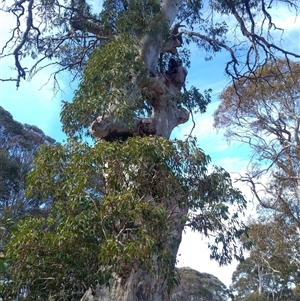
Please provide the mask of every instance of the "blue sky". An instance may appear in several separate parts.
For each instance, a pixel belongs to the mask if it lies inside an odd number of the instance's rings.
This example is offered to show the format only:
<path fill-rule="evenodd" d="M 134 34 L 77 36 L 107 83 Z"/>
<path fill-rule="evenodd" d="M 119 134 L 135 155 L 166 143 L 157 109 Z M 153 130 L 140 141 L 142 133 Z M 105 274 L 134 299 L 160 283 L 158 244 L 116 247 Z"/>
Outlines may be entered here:
<path fill-rule="evenodd" d="M 213 119 L 212 115 L 219 105 L 218 95 L 230 80 L 225 75 L 224 71 L 227 55 L 223 53 L 218 54 L 212 61 L 205 61 L 202 51 L 194 50 L 192 54 L 192 66 L 188 73 L 187 81 L 189 85 L 197 86 L 201 92 L 210 87 L 213 91 L 212 101 L 205 114 L 195 115 L 196 126 L 193 133 L 198 139 L 199 145 L 212 159 L 212 163 L 223 167 L 232 174 L 233 179 L 240 173 L 245 172 L 249 159 L 249 151 L 246 146 L 242 146 L 238 144 L 227 144 L 222 132 L 218 133 L 212 126 Z M 70 85 L 66 77 L 62 78 L 60 85 L 61 90 L 54 96 L 51 83 L 43 86 L 48 80 L 50 70 L 43 70 L 29 82 L 22 82 L 20 88 L 16 91 L 15 82 L 0 82 L 0 104 L 4 109 L 9 111 L 17 121 L 38 126 L 46 134 L 60 142 L 64 140 L 66 136 L 62 133 L 59 118 L 61 100 L 71 101 L 76 85 Z M 216 276 L 228 286 L 231 281 L 231 275 L 235 268 L 236 264 L 226 267 L 219 268 L 217 263 L 209 260 L 209 252 L 200 235 L 186 231 L 179 252 L 179 266 L 188 266 L 203 272 L 207 272 Z M 290 50 L 300 53 L 300 46 L 299 42 L 300 36 L 300 22 L 287 11 L 277 11 L 278 26 L 284 27 L 287 31 L 283 43 L 289 46 Z M 183 138 L 190 133 L 193 123 L 189 122 L 176 128 L 171 137 Z M 9 66 L 14 62 L 12 57 L 8 60 L 0 61 L 0 77 L 10 77 L 10 71 Z M 7 24 L 12 24 L 8 18 L 1 18 L 1 33 L 0 46 L 2 49 L 6 34 L 4 30 Z M 236 184 L 250 200 L 251 196 L 246 187 Z M 251 212 L 254 206 L 249 204 Z"/>

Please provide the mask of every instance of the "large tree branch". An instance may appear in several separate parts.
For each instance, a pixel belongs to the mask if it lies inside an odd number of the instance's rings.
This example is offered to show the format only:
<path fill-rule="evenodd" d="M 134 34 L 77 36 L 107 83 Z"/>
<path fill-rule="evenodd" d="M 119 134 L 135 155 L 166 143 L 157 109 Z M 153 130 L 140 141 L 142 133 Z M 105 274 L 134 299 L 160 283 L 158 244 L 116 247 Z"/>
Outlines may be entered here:
<path fill-rule="evenodd" d="M 12 13 L 15 17 L 16 24 L 12 31 L 11 37 L 7 41 L 1 49 L 0 58 L 4 58 L 10 56 L 14 57 L 17 74 L 16 78 L 1 78 L 0 81 L 16 81 L 16 86 L 19 87 L 21 79 L 25 79 L 29 73 L 30 77 L 45 67 L 39 64 L 46 59 L 51 60 L 60 56 L 60 61 L 52 62 L 47 62 L 45 66 L 53 65 L 55 64 L 61 66 L 55 74 L 63 70 L 82 70 L 86 60 L 91 51 L 98 45 L 100 40 L 104 40 L 114 38 L 101 33 L 102 28 L 100 22 L 96 19 L 85 15 L 73 7 L 65 6 L 59 3 L 45 3 L 45 5 L 35 0 L 22 0 L 15 2 L 9 9 L 1 8 L 2 11 Z M 57 22 L 56 18 L 51 19 L 59 10 L 60 22 L 67 24 L 68 19 L 71 26 L 71 31 L 66 26 L 62 26 L 62 31 L 58 31 L 54 34 L 45 36 L 45 34 L 48 30 L 48 27 L 57 26 Z M 30 69 L 24 66 L 22 59 L 25 55 L 31 55 L 37 61 Z M 38 21 L 37 14 L 44 13 L 44 21 L 37 26 L 33 24 Z M 70 55 L 68 50 L 72 48 L 77 50 Z M 21 24 L 25 25 L 24 30 Z M 80 30 L 82 34 L 76 32 Z"/>
<path fill-rule="evenodd" d="M 142 119 L 138 118 L 134 118 L 131 122 L 121 121 L 115 121 L 112 115 L 108 116 L 98 117 L 91 125 L 89 130 L 92 136 L 98 139 L 103 139 L 108 141 L 117 140 L 125 140 L 129 137 L 136 135 L 141 135 L 139 136 L 148 135 L 155 135 L 156 133 L 155 121 L 150 118 Z"/>
<path fill-rule="evenodd" d="M 188 111 L 181 107 L 169 104 L 166 109 L 161 108 L 157 110 L 154 109 L 151 118 L 135 118 L 129 121 L 115 121 L 113 115 L 105 116 L 99 116 L 92 123 L 89 130 L 92 136 L 97 139 L 102 139 L 107 141 L 120 140 L 124 140 L 135 135 L 142 136 L 160 136 L 168 138 L 174 128 L 180 124 L 187 122 L 189 115 Z"/>
<path fill-rule="evenodd" d="M 237 68 L 238 64 L 239 66 L 238 60 L 235 55 L 234 50 L 223 42 L 218 40 L 196 32 L 184 30 L 178 33 L 181 34 L 185 34 L 189 36 L 193 36 L 205 41 L 212 47 L 214 51 L 218 51 L 221 47 L 222 48 L 226 50 L 230 53 L 231 57 L 231 61 L 227 63 L 226 70 L 228 74 L 229 72 L 229 67 L 232 63 L 233 67 L 233 68 L 236 74 L 238 73 Z"/>
<path fill-rule="evenodd" d="M 76 12 L 72 18 L 70 20 L 70 24 L 73 31 L 78 31 L 88 32 L 94 34 L 98 39 L 105 40 L 112 39 L 113 37 L 112 36 L 108 36 L 103 33 L 103 28 L 100 21 L 94 18 L 84 16 L 84 15 L 78 12 Z"/>
<path fill-rule="evenodd" d="M 164 46 L 163 32 L 160 31 L 156 33 L 146 34 L 141 40 L 141 46 L 140 53 L 141 57 L 145 64 L 149 72 L 156 75 L 157 71 L 156 68 L 159 55 L 162 52 L 167 52 L 161 50 Z M 162 0 L 161 3 L 161 8 L 160 12 L 162 17 L 167 23 L 168 28 L 170 28 L 174 21 L 178 13 L 180 7 L 183 1 L 184 0 Z M 154 28 L 156 24 L 153 24 Z"/>
<path fill-rule="evenodd" d="M 178 13 L 178 11 L 183 2 L 183 0 L 163 0 L 161 6 L 161 11 L 164 17 L 168 20 L 169 24 L 169 28 L 171 26 L 175 19 Z"/>
<path fill-rule="evenodd" d="M 15 60 L 15 64 L 17 68 L 18 73 L 17 82 L 17 87 L 19 87 L 20 82 L 21 78 L 25 79 L 26 75 L 25 68 L 23 67 L 22 66 L 20 62 L 21 50 L 26 42 L 29 38 L 29 34 L 32 29 L 37 32 L 37 33 L 36 39 L 37 43 L 40 35 L 40 32 L 38 28 L 33 25 L 33 8 L 34 0 L 29 0 L 28 5 L 28 9 L 27 7 L 28 12 L 26 24 L 26 28 L 24 32 L 23 36 L 20 42 L 16 47 L 13 53 Z M 17 23 L 19 27 L 20 25 L 20 19 L 24 14 L 24 9 L 25 11 L 23 4 L 25 1 L 21 1 L 16 3 L 16 9 L 21 9 L 21 14 L 17 15 L 14 11 L 14 13 L 17 17 Z"/>

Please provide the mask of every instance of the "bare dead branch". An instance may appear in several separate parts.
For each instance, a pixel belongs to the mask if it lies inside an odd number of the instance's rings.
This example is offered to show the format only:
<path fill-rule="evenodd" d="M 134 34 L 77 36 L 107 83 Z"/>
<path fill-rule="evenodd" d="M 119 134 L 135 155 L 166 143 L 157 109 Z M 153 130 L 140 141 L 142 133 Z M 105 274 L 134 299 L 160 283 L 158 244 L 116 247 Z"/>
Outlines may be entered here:
<path fill-rule="evenodd" d="M 14 78 L 2 79 L 0 77 L 0 81 L 4 82 L 8 81 L 8 82 L 12 81 L 16 81 L 18 80 Z"/>

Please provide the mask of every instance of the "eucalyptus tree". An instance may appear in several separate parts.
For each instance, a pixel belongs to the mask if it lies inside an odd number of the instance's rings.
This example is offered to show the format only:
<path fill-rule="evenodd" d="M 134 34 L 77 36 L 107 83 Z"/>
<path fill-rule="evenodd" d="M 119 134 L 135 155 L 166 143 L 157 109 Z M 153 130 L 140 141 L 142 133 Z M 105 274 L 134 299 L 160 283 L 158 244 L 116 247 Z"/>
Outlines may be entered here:
<path fill-rule="evenodd" d="M 256 199 L 262 207 L 273 210 L 275 215 L 279 215 L 297 227 L 300 234 L 300 201 L 299 188 L 300 172 L 299 168 L 300 156 L 300 132 L 299 128 L 300 120 L 299 116 L 300 110 L 300 92 L 299 88 L 300 74 L 300 63 L 283 60 L 278 60 L 277 64 L 270 63 L 256 71 L 256 75 L 260 75 L 258 79 L 253 76 L 246 80 L 241 80 L 224 90 L 220 97 L 222 101 L 218 109 L 215 113 L 215 127 L 220 128 L 226 128 L 226 135 L 228 139 L 241 141 L 249 145 L 253 154 L 248 173 L 241 178 L 250 185 Z"/>
<path fill-rule="evenodd" d="M 11 234 L 11 230 L 16 222 L 30 215 L 40 215 L 45 214 L 52 200 L 42 200 L 38 198 L 25 197 L 26 177 L 32 168 L 32 163 L 35 151 L 43 144 L 54 145 L 55 141 L 46 135 L 37 127 L 26 124 L 22 124 L 14 120 L 11 114 L 0 106 L 0 198 L 0 269 L 1 273 L 0 280 L 1 285 L 6 279 L 6 271 L 7 261 L 3 254 L 3 248 L 9 239 Z M 0 297 L 2 293 L 2 288 L 0 284 Z"/>
<path fill-rule="evenodd" d="M 249 257 L 239 264 L 232 276 L 232 281 L 231 288 L 235 294 L 235 300 L 298 300 L 297 293 L 297 289 L 299 286 L 299 254 L 298 256 L 299 242 L 296 227 L 292 227 L 279 220 L 274 219 L 270 221 L 262 220 L 256 222 L 252 222 L 249 227 L 247 242 L 251 242 L 251 248 Z"/>
<path fill-rule="evenodd" d="M 229 174 L 221 168 L 215 166 L 208 174 L 207 167 L 210 160 L 190 137 L 187 141 L 168 141 L 175 127 L 188 121 L 191 112 L 204 112 L 210 100 L 209 91 L 200 92 L 195 86 L 187 89 L 185 85 L 190 55 L 189 46 L 193 43 L 202 50 L 206 51 L 208 59 L 216 52 L 226 51 L 229 55 L 225 71 L 235 80 L 262 66 L 269 60 L 275 62 L 278 54 L 295 57 L 300 56 L 274 43 L 271 36 L 278 29 L 272 18 L 271 3 L 285 6 L 297 13 L 297 0 L 258 1 L 142 0 L 106 0 L 98 11 L 99 3 L 89 3 L 83 0 L 22 0 L 13 2 L 3 1 L 2 12 L 10 14 L 16 21 L 9 38 L 2 48 L 1 58 L 14 58 L 16 75 L 0 79 L 15 81 L 18 88 L 24 78 L 29 78 L 46 66 L 54 65 L 58 67 L 53 76 L 57 81 L 57 74 L 65 69 L 81 79 L 72 103 L 64 103 L 61 115 L 64 130 L 71 139 L 65 146 L 44 147 L 35 158 L 35 168 L 29 179 L 29 194 L 54 200 L 51 214 L 43 218 L 33 218 L 20 222 L 6 249 L 6 255 L 10 260 L 9 272 L 12 280 L 7 287 L 12 299 L 16 296 L 31 300 L 114 300 L 167 300 L 168 292 L 177 281 L 174 269 L 176 255 L 184 227 L 189 226 L 207 236 L 214 235 L 214 240 L 210 246 L 213 258 L 224 264 L 242 256 L 236 241 L 246 228 L 238 219 L 245 206 L 245 200 L 238 190 L 233 189 Z M 92 135 L 96 142 L 93 147 L 79 141 L 83 134 Z M 229 30 L 233 25 L 241 32 L 234 38 Z M 29 55 L 35 62 L 27 68 Z"/>

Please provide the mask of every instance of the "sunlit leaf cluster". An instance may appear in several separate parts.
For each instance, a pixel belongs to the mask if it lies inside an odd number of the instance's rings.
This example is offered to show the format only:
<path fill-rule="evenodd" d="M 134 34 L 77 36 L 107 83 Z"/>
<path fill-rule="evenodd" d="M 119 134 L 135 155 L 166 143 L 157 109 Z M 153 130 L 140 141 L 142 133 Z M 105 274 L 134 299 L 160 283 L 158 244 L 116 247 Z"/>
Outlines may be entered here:
<path fill-rule="evenodd" d="M 76 92 L 72 103 L 64 103 L 63 109 L 61 115 L 64 130 L 70 135 L 74 135 L 77 131 L 82 132 L 89 126 L 91 121 L 97 117 L 113 112 L 114 116 L 117 120 L 121 118 L 129 118 L 140 111 L 144 108 L 144 100 L 137 86 L 145 77 L 145 69 L 138 55 L 138 52 L 133 41 L 127 37 L 123 37 L 109 42 L 103 46 L 94 51 L 90 57 L 82 79 Z"/>

